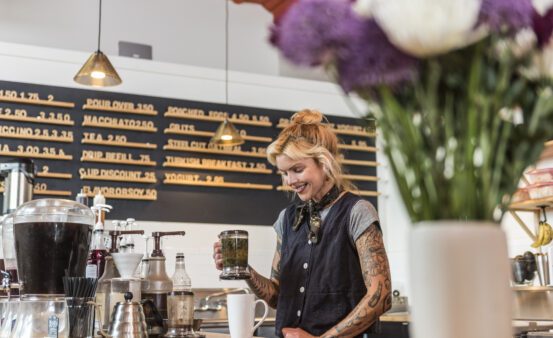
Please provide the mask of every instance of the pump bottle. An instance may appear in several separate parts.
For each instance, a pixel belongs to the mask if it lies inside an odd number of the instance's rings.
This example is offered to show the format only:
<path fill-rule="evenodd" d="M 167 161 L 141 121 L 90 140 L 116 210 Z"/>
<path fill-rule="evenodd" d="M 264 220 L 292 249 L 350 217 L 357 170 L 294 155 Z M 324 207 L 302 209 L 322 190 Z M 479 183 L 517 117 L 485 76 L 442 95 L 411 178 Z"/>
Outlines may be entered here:
<path fill-rule="evenodd" d="M 152 235 L 154 239 L 154 249 L 149 259 L 148 272 L 142 284 L 142 299 L 151 299 L 164 319 L 168 319 L 167 312 L 167 295 L 173 290 L 173 284 L 166 272 L 166 260 L 160 247 L 160 241 L 163 236 L 177 235 L 184 236 L 186 232 L 182 231 L 174 231 L 172 232 L 153 232 Z"/>
<path fill-rule="evenodd" d="M 108 254 L 108 252 L 104 244 L 104 226 L 101 214 L 107 212 L 109 212 L 112 207 L 108 205 L 99 204 L 92 207 L 92 209 L 96 215 L 96 223 L 94 229 L 92 246 L 87 260 L 86 273 L 86 278 L 98 278 L 103 275 L 105 267 L 105 259 Z"/>

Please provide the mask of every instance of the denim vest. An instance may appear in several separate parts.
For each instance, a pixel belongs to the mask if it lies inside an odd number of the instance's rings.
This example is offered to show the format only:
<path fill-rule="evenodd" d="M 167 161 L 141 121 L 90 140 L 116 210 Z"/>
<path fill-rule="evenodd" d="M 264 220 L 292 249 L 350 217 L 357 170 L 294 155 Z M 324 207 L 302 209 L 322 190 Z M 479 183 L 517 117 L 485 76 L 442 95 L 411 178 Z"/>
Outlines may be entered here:
<path fill-rule="evenodd" d="M 348 192 L 333 205 L 323 222 L 319 234 L 319 244 L 314 244 L 308 241 L 308 225 L 306 220 L 296 232 L 292 229 L 295 213 L 295 205 L 289 206 L 285 213 L 282 240 L 280 266 L 280 286 L 276 317 L 276 334 L 282 338 L 282 328 L 287 327 L 301 328 L 313 335 L 319 336 L 345 318 L 365 295 L 367 291 L 363 278 L 357 251 L 350 238 L 349 225 L 351 209 L 360 198 Z"/>

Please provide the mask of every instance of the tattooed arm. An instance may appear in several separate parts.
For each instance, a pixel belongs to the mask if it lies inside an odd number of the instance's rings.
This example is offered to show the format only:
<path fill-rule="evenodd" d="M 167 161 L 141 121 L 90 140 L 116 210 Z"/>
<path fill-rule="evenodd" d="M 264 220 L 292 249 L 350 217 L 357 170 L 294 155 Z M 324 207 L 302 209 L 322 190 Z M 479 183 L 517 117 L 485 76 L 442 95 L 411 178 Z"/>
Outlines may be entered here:
<path fill-rule="evenodd" d="M 266 301 L 271 307 L 276 308 L 279 292 L 280 268 L 281 247 L 282 241 L 279 235 L 277 238 L 277 246 L 273 260 L 270 280 L 264 277 L 255 271 L 252 267 L 248 267 L 251 277 L 247 282 L 248 285 L 256 295 L 257 297 Z"/>
<path fill-rule="evenodd" d="M 367 293 L 360 301 L 356 307 L 340 322 L 320 337 L 324 338 L 345 337 L 354 337 L 365 331 L 369 327 L 384 313 L 391 308 L 391 280 L 388 261 L 383 242 L 382 234 L 379 228 L 373 223 L 356 241 L 356 245 L 361 265 L 364 281 L 367 289 Z"/>

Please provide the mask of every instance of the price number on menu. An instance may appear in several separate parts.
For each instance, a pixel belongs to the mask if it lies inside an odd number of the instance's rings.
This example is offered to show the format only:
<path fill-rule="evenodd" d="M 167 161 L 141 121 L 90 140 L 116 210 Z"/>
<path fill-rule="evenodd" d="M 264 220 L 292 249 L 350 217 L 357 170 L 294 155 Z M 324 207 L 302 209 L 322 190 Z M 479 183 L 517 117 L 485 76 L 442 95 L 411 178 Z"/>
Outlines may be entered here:
<path fill-rule="evenodd" d="M 34 92 L 23 92 L 25 91 L 20 92 L 13 90 L 0 90 L 0 97 L 13 98 L 17 98 L 33 100 L 40 100 L 39 95 L 38 93 Z M 48 95 L 47 98 L 48 101 L 52 101 L 54 100 L 54 96 L 52 95 Z"/>

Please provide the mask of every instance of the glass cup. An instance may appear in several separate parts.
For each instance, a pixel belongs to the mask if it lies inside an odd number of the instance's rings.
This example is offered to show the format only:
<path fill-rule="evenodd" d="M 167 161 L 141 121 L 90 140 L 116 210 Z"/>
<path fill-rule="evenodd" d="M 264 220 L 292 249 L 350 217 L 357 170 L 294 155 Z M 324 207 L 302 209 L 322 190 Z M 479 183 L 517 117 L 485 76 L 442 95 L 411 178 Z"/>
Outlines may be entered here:
<path fill-rule="evenodd" d="M 248 271 L 248 232 L 241 230 L 227 230 L 229 231 L 224 231 L 218 236 L 222 246 L 223 269 L 219 279 L 230 280 L 250 279 L 250 274 Z"/>

